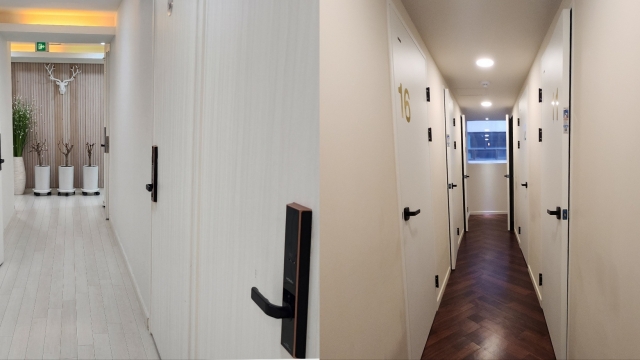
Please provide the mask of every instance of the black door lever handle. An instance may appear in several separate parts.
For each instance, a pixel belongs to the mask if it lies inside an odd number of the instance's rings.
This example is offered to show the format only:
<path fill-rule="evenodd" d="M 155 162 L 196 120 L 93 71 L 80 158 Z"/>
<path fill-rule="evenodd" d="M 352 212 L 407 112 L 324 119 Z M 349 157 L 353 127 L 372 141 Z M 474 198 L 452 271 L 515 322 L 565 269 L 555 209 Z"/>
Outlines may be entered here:
<path fill-rule="evenodd" d="M 526 188 L 528 188 L 528 182 L 525 183 L 520 185 Z"/>
<path fill-rule="evenodd" d="M 410 217 L 420 214 L 420 209 L 415 210 L 417 211 L 412 212 L 409 207 L 405 207 L 403 213 L 404 220 L 407 221 L 411 218 Z"/>
<path fill-rule="evenodd" d="M 251 298 L 263 311 L 267 315 L 274 318 L 279 319 L 293 318 L 293 311 L 289 305 L 279 306 L 272 304 L 269 300 L 264 297 L 256 287 L 251 287 Z"/>
<path fill-rule="evenodd" d="M 556 209 L 555 211 L 551 210 L 547 210 L 547 213 L 550 215 L 555 215 L 558 220 L 562 219 L 561 218 L 561 207 L 556 207 Z"/>
<path fill-rule="evenodd" d="M 464 175 L 464 178 L 467 179 L 471 176 L 468 175 Z"/>
<path fill-rule="evenodd" d="M 448 189 L 453 189 L 453 188 L 457 187 L 457 185 L 452 183 L 450 184 L 448 184 Z"/>
<path fill-rule="evenodd" d="M 504 177 L 510 179 L 510 175 L 508 174 L 506 175 L 504 175 Z"/>
<path fill-rule="evenodd" d="M 146 184 L 146 186 L 145 186 L 147 191 L 150 192 L 154 191 L 153 190 L 153 184 Z"/>

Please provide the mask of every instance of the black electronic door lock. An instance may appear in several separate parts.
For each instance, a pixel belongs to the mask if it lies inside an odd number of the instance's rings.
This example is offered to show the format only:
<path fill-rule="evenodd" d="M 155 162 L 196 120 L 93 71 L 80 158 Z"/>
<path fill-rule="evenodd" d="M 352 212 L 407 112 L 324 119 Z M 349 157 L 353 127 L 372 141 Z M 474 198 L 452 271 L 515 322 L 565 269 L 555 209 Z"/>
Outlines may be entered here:
<path fill-rule="evenodd" d="M 547 213 L 550 215 L 557 216 L 555 217 L 559 220 L 561 220 L 561 207 L 556 207 L 556 209 L 555 211 L 551 210 L 547 210 Z"/>
<path fill-rule="evenodd" d="M 420 209 L 417 210 L 412 212 L 409 207 L 405 207 L 403 211 L 403 217 L 405 221 L 407 221 L 412 217 L 417 215 L 420 214 Z"/>
<path fill-rule="evenodd" d="M 152 202 L 157 202 L 157 198 L 158 176 L 158 146 L 152 146 L 152 160 L 151 179 L 151 183 L 145 186 L 146 190 L 151 193 Z"/>
<path fill-rule="evenodd" d="M 520 185 L 526 188 L 528 188 L 528 182 L 523 183 L 525 184 L 522 184 Z"/>
<path fill-rule="evenodd" d="M 1 136 L 0 134 L 0 170 L 2 170 L 2 165 L 5 161 L 5 160 L 1 158 L 2 157 L 1 152 Z"/>
<path fill-rule="evenodd" d="M 312 210 L 296 203 L 287 204 L 285 232 L 285 247 L 282 306 L 275 305 L 265 298 L 255 286 L 251 288 L 251 298 L 266 315 L 278 319 L 282 319 L 281 332 L 281 345 L 295 358 L 306 358 L 307 320 L 310 260 L 312 217 Z"/>

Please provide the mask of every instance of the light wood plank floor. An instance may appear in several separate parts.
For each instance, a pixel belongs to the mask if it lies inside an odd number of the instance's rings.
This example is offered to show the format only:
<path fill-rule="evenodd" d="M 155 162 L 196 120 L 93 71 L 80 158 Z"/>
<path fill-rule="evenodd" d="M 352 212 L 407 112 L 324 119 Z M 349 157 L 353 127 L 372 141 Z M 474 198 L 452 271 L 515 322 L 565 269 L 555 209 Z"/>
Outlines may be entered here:
<path fill-rule="evenodd" d="M 4 263 L 0 267 L 0 359 L 57 359 L 61 358 L 98 359 L 157 359 L 158 355 L 152 339 L 146 327 L 146 322 L 119 246 L 108 222 L 104 219 L 103 196 L 39 197 L 29 194 L 15 197 L 16 213 L 4 233 L 5 255 Z"/>

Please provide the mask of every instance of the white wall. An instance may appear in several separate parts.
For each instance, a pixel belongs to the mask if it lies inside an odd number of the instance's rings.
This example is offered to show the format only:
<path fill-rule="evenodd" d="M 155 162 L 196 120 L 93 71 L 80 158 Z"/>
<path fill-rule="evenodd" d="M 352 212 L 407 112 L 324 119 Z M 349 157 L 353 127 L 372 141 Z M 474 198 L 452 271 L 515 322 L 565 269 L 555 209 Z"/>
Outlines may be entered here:
<path fill-rule="evenodd" d="M 408 357 L 401 240 L 398 217 L 395 152 L 391 100 L 389 49 L 387 30 L 387 0 L 322 0 L 320 6 L 320 200 L 324 210 L 320 219 L 321 247 L 321 290 L 320 299 L 321 327 L 321 358 L 404 358 Z M 446 159 L 445 154 L 444 89 L 446 85 L 434 62 L 400 1 L 392 1 L 426 56 L 428 85 L 431 89 L 431 101 L 428 105 L 428 120 L 432 128 L 434 141 L 430 143 L 435 245 L 436 272 L 441 279 L 445 278 L 450 265 Z"/>
<path fill-rule="evenodd" d="M 502 213 L 507 214 L 509 205 L 507 196 L 508 181 L 504 176 L 507 172 L 507 163 L 486 163 L 482 164 L 472 163 L 467 166 L 469 178 L 467 179 L 468 191 L 468 205 L 471 215 L 478 214 Z"/>
<path fill-rule="evenodd" d="M 150 302 L 151 256 L 151 202 L 149 194 L 145 189 L 145 184 L 150 181 L 150 163 L 153 127 L 153 85 L 152 30 L 153 2 L 145 0 L 124 0 L 119 8 L 117 20 L 117 32 L 114 40 L 111 44 L 110 65 L 110 189 L 110 221 L 124 251 L 147 316 Z"/>
<path fill-rule="evenodd" d="M 638 300 L 640 296 L 640 263 L 638 259 L 640 248 L 637 232 L 638 217 L 640 213 L 640 189 L 637 184 L 640 173 L 637 151 L 637 135 L 640 131 L 640 123 L 637 119 L 640 76 L 640 42 L 640 23 L 636 20 L 640 9 L 640 2 L 619 0 L 581 0 L 574 4 L 574 32 L 573 103 L 571 157 L 569 305 L 569 338 L 568 357 L 573 358 L 640 358 L 640 308 Z"/>
<path fill-rule="evenodd" d="M 11 102 L 11 69 L 10 44 L 0 35 L 0 84 L 4 84 L 0 88 L 0 130 L 2 145 L 1 154 L 5 162 L 0 173 L 2 175 L 1 182 L 2 192 L 1 196 L 2 206 L 2 214 L 3 228 L 7 227 L 14 213 L 14 185 L 13 162 L 13 132 Z"/>

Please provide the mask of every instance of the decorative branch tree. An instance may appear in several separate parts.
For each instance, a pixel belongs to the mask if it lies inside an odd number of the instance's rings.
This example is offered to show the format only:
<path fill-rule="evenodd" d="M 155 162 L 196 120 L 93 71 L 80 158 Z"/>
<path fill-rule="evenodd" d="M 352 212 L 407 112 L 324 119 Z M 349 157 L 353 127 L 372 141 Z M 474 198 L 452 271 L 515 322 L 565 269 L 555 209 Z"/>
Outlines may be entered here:
<path fill-rule="evenodd" d="M 32 142 L 29 147 L 30 149 L 29 153 L 35 152 L 37 155 L 37 160 L 38 166 L 43 166 L 43 153 L 48 151 L 47 140 L 42 141 L 42 142 L 38 140 L 38 135 L 36 131 L 35 139 Z"/>
<path fill-rule="evenodd" d="M 92 154 L 95 144 L 96 143 L 89 144 L 87 141 L 86 146 L 86 148 L 88 156 L 89 162 L 89 166 L 93 166 L 92 163 Z"/>
<path fill-rule="evenodd" d="M 58 147 L 61 152 L 65 157 L 65 161 L 64 165 L 65 167 L 69 167 L 69 155 L 74 146 L 74 145 L 69 144 L 71 143 L 69 142 L 66 143 L 62 140 L 58 142 Z"/>

